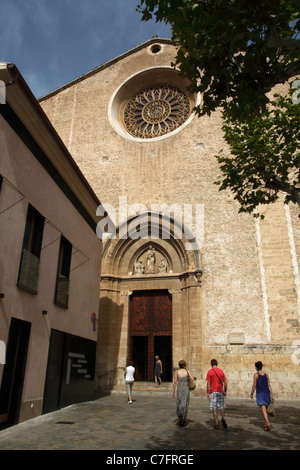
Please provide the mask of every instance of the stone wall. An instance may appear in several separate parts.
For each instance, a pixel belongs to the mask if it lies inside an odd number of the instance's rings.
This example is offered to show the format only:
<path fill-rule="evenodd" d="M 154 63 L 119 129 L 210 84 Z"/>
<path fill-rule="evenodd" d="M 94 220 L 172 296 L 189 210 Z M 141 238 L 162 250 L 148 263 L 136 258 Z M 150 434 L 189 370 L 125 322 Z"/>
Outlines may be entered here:
<path fill-rule="evenodd" d="M 203 395 L 206 389 L 205 386 L 206 373 L 210 368 L 210 360 L 216 358 L 219 366 L 224 372 L 228 381 L 228 397 L 249 398 L 253 382 L 253 376 L 256 371 L 254 365 L 257 361 L 261 361 L 264 366 L 264 371 L 268 373 L 270 380 L 271 386 L 275 399 L 283 399 L 287 398 L 294 399 L 300 398 L 300 374 L 298 362 L 296 355 L 297 351 L 295 347 L 278 345 L 255 344 L 251 345 L 237 345 L 205 347 L 203 350 L 203 369 L 201 375 L 200 388 Z"/>
<path fill-rule="evenodd" d="M 300 232 L 297 208 L 285 206 L 280 202 L 264 209 L 265 219 L 259 222 L 252 215 L 239 213 L 239 206 L 229 191 L 220 192 L 214 182 L 219 179 L 220 171 L 215 156 L 221 149 L 228 150 L 223 139 L 221 114 L 217 111 L 210 116 L 193 117 L 178 131 L 164 137 L 145 141 L 137 140 L 123 134 L 116 125 L 122 127 L 122 117 L 112 105 L 116 105 L 116 96 L 121 109 L 121 98 L 135 86 L 143 86 L 138 77 L 146 77 L 148 81 L 160 79 L 163 68 L 169 69 L 176 50 L 169 42 L 157 40 L 161 47 L 160 53 L 152 53 L 151 42 L 106 64 L 42 100 L 41 104 L 59 133 L 100 200 L 114 208 L 116 225 L 129 219 L 136 204 L 148 211 L 155 205 L 179 206 L 190 205 L 193 210 L 193 221 L 184 221 L 193 234 L 199 233 L 199 252 L 201 268 L 203 272 L 199 296 L 191 297 L 189 303 L 181 303 L 182 314 L 186 316 L 193 332 L 182 349 L 173 341 L 173 358 L 175 367 L 181 353 L 186 354 L 191 368 L 195 367 L 198 375 L 209 362 L 211 353 L 221 351 L 229 375 L 233 376 L 231 389 L 236 396 L 242 393 L 240 382 L 246 380 L 249 389 L 256 350 L 253 345 L 259 345 L 266 358 L 266 366 L 272 365 L 275 381 L 280 373 L 280 389 L 285 397 L 295 396 L 299 366 L 291 363 L 290 349 L 299 339 L 300 302 L 298 262 L 300 254 Z M 110 355 L 104 341 L 99 346 L 102 358 L 100 367 L 109 369 Z M 113 266 L 106 265 L 118 277 L 122 261 L 116 257 Z M 243 345 L 231 346 L 231 337 L 239 337 Z M 197 225 L 196 213 L 197 207 L 202 209 L 201 223 Z M 107 312 L 99 310 L 108 325 L 110 320 Z M 111 334 L 112 343 L 121 339 Z M 285 384 L 287 373 L 290 386 Z"/>

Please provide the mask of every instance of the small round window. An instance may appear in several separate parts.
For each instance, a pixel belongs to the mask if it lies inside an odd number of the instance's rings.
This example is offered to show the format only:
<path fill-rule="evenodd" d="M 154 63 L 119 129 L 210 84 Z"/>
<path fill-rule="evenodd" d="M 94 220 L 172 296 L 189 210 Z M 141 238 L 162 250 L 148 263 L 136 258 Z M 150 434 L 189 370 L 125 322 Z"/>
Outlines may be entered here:
<path fill-rule="evenodd" d="M 150 50 L 152 54 L 159 54 L 157 53 L 161 52 L 161 45 L 157 44 L 156 44 L 152 46 Z"/>

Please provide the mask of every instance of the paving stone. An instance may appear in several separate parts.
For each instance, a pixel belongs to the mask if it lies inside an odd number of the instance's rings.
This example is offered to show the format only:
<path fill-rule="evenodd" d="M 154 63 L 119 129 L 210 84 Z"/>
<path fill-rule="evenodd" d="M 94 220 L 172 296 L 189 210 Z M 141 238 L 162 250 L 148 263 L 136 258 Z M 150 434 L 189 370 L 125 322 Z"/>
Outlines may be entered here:
<path fill-rule="evenodd" d="M 180 428 L 177 422 L 175 400 L 170 396 L 136 394 L 132 405 L 127 405 L 127 397 L 123 394 L 112 394 L 100 398 L 94 401 L 78 404 L 41 416 L 0 431 L 0 450 L 99 450 L 124 451 L 135 450 L 155 452 L 160 451 L 176 452 L 181 451 L 222 450 L 300 450 L 300 401 L 276 401 L 276 416 L 270 419 L 272 429 L 269 433 L 264 431 L 261 413 L 254 400 L 227 398 L 226 403 L 226 418 L 228 429 L 215 430 L 208 402 L 205 398 L 191 397 L 187 426 Z"/>

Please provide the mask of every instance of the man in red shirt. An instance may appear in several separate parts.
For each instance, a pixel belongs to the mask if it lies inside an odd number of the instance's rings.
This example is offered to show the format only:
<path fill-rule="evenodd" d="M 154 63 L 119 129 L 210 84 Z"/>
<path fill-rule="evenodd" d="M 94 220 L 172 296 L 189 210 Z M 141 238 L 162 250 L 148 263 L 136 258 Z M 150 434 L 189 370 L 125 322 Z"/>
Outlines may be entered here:
<path fill-rule="evenodd" d="M 218 414 L 219 409 L 221 413 L 221 421 L 224 428 L 228 428 L 226 422 L 224 418 L 225 416 L 225 401 L 224 397 L 226 396 L 227 388 L 227 380 L 223 371 L 217 367 L 217 362 L 214 358 L 211 362 L 212 369 L 208 371 L 206 379 L 207 383 L 207 397 L 210 403 L 210 410 L 212 410 L 215 423 L 215 429 L 219 429 Z"/>

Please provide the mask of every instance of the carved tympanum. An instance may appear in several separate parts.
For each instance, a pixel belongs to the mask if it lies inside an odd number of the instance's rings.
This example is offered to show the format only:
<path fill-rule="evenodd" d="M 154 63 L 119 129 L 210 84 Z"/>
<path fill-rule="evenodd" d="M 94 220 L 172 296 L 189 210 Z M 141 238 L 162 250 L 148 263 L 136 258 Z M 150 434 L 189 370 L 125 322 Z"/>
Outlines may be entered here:
<path fill-rule="evenodd" d="M 136 259 L 133 264 L 133 274 L 140 274 L 138 275 L 145 274 L 152 274 L 165 273 L 169 272 L 169 264 L 165 256 L 164 256 L 159 252 L 157 252 L 154 246 L 150 245 L 147 250 L 139 255 Z"/>

